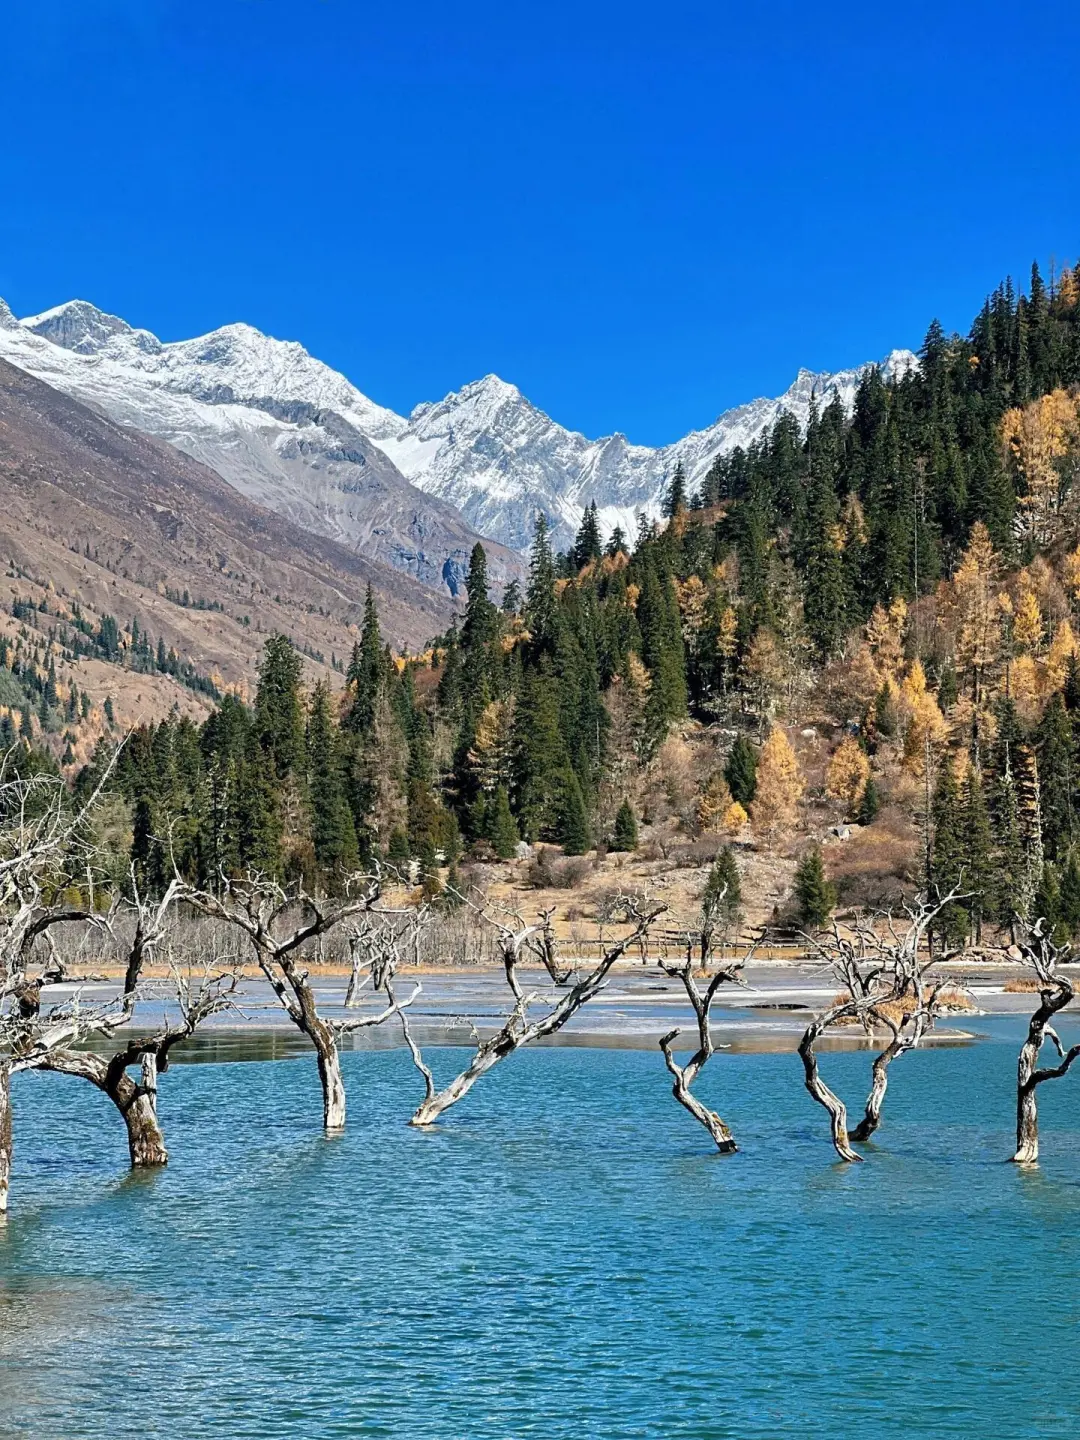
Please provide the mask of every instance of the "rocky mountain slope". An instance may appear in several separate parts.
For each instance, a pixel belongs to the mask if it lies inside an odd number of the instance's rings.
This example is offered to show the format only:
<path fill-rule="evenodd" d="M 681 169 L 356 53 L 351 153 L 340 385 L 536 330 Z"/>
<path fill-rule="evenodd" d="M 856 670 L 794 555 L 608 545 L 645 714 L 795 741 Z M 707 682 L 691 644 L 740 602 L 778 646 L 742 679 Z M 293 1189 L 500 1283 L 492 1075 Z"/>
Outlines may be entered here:
<path fill-rule="evenodd" d="M 823 407 L 835 391 L 849 408 L 865 365 L 835 373 L 800 372 L 783 396 L 758 399 L 725 412 L 711 425 L 663 447 L 635 446 L 621 433 L 595 440 L 565 428 L 529 402 L 516 387 L 491 374 L 414 411 L 407 419 L 377 404 L 295 342 L 281 342 L 244 324 L 230 325 L 195 339 L 167 344 L 79 300 L 19 321 L 0 300 L 0 355 L 120 422 L 163 438 L 211 467 L 240 492 L 312 531 L 377 556 L 431 584 L 458 589 L 469 549 L 479 534 L 488 537 L 489 568 L 497 586 L 520 572 L 518 553 L 528 549 L 538 509 L 548 514 L 557 548 L 570 545 L 586 504 L 596 500 L 605 532 L 620 524 L 632 536 L 638 512 L 655 515 L 676 464 L 682 462 L 693 488 L 717 456 L 753 442 L 786 410 L 806 424 L 813 395 Z M 910 351 L 895 350 L 880 364 L 886 376 L 901 375 L 917 361 Z"/>
<path fill-rule="evenodd" d="M 305 530 L 292 521 L 248 501 L 210 469 L 164 443 L 125 428 L 0 359 L 0 555 L 8 573 L 0 588 L 0 628 L 11 629 L 13 603 L 20 598 L 46 603 L 48 615 L 71 614 L 73 606 L 91 623 L 108 613 L 124 625 L 132 620 L 220 685 L 250 686 L 265 636 L 278 630 L 291 636 L 319 674 L 330 674 L 334 657 L 346 660 L 356 635 L 368 582 L 377 592 L 384 631 L 391 641 L 416 648 L 450 622 L 454 602 L 408 575 Z M 148 682 L 141 675 L 130 680 L 142 691 Z"/>
<path fill-rule="evenodd" d="M 813 395 L 822 408 L 836 391 L 849 410 L 865 366 L 832 374 L 801 370 L 790 388 L 776 399 L 759 399 L 723 413 L 712 425 L 659 449 L 631 444 L 621 433 L 595 440 L 564 428 L 528 401 L 517 388 L 491 374 L 436 403 L 417 406 L 404 429 L 379 435 L 377 442 L 414 485 L 453 503 L 474 527 L 520 550 L 528 546 L 537 509 L 543 509 L 551 520 L 556 547 L 568 548 L 587 504 L 595 499 L 605 533 L 618 524 L 632 538 L 639 511 L 655 517 L 676 464 L 681 461 L 693 490 L 717 456 L 754 442 L 786 410 L 806 425 Z M 901 375 L 917 361 L 911 352 L 897 349 L 880 364 L 885 376 Z"/>
<path fill-rule="evenodd" d="M 238 492 L 316 534 L 387 563 L 436 588 L 456 594 L 472 547 L 479 538 L 451 505 L 410 485 L 376 442 L 399 432 L 406 422 L 366 398 L 337 373 L 311 357 L 298 343 L 278 341 L 244 324 L 232 325 L 192 340 L 169 344 L 79 300 L 19 322 L 0 300 L 0 356 L 59 390 L 92 406 L 121 425 L 161 438 L 213 469 Z M 519 556 L 489 543 L 489 565 L 496 582 L 521 574 Z"/>

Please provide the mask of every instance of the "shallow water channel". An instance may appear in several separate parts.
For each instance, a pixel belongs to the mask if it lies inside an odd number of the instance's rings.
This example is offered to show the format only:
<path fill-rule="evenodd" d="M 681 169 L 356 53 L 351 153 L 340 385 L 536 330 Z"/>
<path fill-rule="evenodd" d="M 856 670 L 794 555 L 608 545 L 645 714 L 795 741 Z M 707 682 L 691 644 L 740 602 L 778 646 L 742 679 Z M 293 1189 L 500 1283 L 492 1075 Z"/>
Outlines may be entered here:
<path fill-rule="evenodd" d="M 879 1138 L 859 1168 L 835 1164 L 824 1115 L 806 1096 L 795 1055 L 735 1050 L 717 1055 L 699 1090 L 730 1121 L 743 1150 L 723 1159 L 673 1099 L 656 1049 L 562 1047 L 521 1052 L 486 1077 L 432 1134 L 405 1127 L 417 1090 L 406 1054 L 398 1049 L 346 1053 L 351 1126 L 338 1140 L 322 1139 L 315 1063 L 286 1034 L 212 1038 L 163 1078 L 161 1108 L 173 1160 L 154 1176 L 128 1175 L 122 1127 L 102 1097 L 78 1080 L 40 1075 L 15 1077 L 17 1142 L 11 1218 L 0 1234 L 0 1436 L 44 1440 L 139 1436 L 260 1437 L 386 1436 L 460 1440 L 583 1437 L 1072 1436 L 1080 1410 L 1077 1365 L 1080 1198 L 1080 1076 L 1042 1086 L 1044 1162 L 1028 1173 L 1009 1166 L 1018 1017 L 980 1018 L 978 1044 L 933 1047 L 897 1062 Z M 828 1054 L 823 1069 L 854 1105 L 867 1089 L 867 1053 Z M 431 1052 L 440 1078 L 463 1061 L 461 1049 Z"/>

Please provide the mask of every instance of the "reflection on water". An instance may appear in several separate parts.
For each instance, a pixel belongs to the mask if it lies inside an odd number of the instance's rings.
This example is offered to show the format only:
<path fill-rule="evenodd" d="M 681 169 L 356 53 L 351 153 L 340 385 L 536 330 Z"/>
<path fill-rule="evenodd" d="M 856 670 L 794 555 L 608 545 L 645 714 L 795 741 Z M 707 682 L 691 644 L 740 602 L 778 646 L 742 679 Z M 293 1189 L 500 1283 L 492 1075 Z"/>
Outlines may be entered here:
<path fill-rule="evenodd" d="M 346 1054 L 351 1128 L 332 1143 L 318 1135 L 319 1094 L 310 1053 L 269 1065 L 188 1064 L 164 1077 L 160 1104 L 174 1160 L 157 1176 L 127 1177 L 122 1125 L 92 1087 L 55 1076 L 16 1077 L 17 1148 L 12 1218 L 0 1237 L 0 1435 L 40 1440 L 366 1436 L 467 1440 L 765 1437 L 1067 1437 L 1080 1410 L 1080 1377 L 1068 1362 L 1076 1332 L 1080 1158 L 1076 1089 L 1067 1079 L 1041 1088 L 1045 1161 L 1032 1173 L 1008 1165 L 1019 1022 L 979 1021 L 987 1042 L 908 1054 L 892 1070 L 884 1125 L 863 1167 L 835 1165 L 823 1112 L 806 1097 L 792 1054 L 721 1052 L 700 1080 L 701 1096 L 731 1121 L 742 1152 L 719 1158 L 670 1095 L 670 1079 L 656 1050 L 551 1049 L 521 1052 L 486 1078 L 432 1134 L 404 1125 L 419 1090 L 402 1050 Z M 857 1105 L 869 1084 L 869 1054 L 847 1050 L 824 1058 L 825 1077 Z M 215 1038 L 197 1059 L 254 1058 L 246 1047 L 296 1043 L 277 1035 Z M 1026 1349 L 1017 1332 L 1017 1300 L 1040 1321 L 1039 1345 Z M 431 1054 L 439 1079 L 461 1064 L 461 1050 Z"/>

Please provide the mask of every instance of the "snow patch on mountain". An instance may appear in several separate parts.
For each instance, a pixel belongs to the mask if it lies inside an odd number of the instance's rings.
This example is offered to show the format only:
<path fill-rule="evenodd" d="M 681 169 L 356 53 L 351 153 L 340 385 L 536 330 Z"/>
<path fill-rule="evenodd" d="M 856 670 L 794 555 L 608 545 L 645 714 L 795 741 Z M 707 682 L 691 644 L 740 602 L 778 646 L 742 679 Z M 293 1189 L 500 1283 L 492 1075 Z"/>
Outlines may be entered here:
<path fill-rule="evenodd" d="M 418 405 L 401 430 L 376 441 L 414 485 L 453 503 L 474 527 L 521 551 L 528 547 L 537 512 L 543 509 L 552 525 L 554 544 L 565 549 L 572 540 L 586 505 L 595 500 L 606 532 L 618 525 L 632 536 L 638 514 L 656 517 L 675 466 L 682 462 L 691 491 L 698 486 L 717 456 L 754 443 L 786 411 L 806 426 L 813 398 L 822 409 L 836 393 L 849 412 L 866 365 L 834 373 L 816 373 L 803 369 L 782 397 L 758 399 L 723 413 L 712 425 L 661 448 L 633 445 L 622 433 L 594 440 L 560 426 L 511 385 L 491 374 L 434 403 Z M 899 378 L 918 362 L 909 350 L 895 350 L 879 366 L 886 379 Z"/>
<path fill-rule="evenodd" d="M 295 342 L 276 340 L 245 324 L 232 324 L 195 339 L 168 343 L 78 299 L 17 322 L 6 305 L 0 309 L 0 355 L 64 393 L 93 406 L 113 420 L 166 440 L 211 468 L 246 497 L 289 518 L 305 528 L 383 560 L 435 586 L 458 590 L 472 546 L 478 538 L 452 506 L 411 486 L 375 442 L 400 434 L 408 422 L 374 402 Z M 519 558 L 492 546 L 492 574 L 499 580 L 521 572 Z"/>

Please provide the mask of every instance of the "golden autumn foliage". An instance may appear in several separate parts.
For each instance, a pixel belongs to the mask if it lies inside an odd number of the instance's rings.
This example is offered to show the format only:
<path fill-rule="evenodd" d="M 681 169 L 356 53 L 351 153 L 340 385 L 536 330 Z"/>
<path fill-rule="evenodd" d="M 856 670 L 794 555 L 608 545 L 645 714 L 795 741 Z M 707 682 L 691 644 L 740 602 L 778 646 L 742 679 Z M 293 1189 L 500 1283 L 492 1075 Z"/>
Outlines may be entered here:
<path fill-rule="evenodd" d="M 1043 619 L 1037 596 L 1029 582 L 1022 578 L 1019 592 L 1014 606 L 1013 617 L 1013 638 L 1016 645 L 1021 651 L 1038 655 L 1041 649 L 1043 633 Z"/>
<path fill-rule="evenodd" d="M 1044 675 L 1044 690 L 1047 695 L 1053 694 L 1064 686 L 1068 670 L 1070 657 L 1076 653 L 1077 641 L 1070 622 L 1066 618 L 1056 628 L 1046 657 Z"/>
<path fill-rule="evenodd" d="M 729 787 L 722 771 L 717 770 L 710 778 L 697 802 L 696 813 L 698 828 L 703 834 L 722 830 L 724 817 L 733 802 Z"/>
<path fill-rule="evenodd" d="M 1080 409 L 1077 402 L 1064 390 L 1059 388 L 1021 408 L 1009 409 L 1003 418 L 1001 432 L 1002 444 L 1026 492 L 1020 498 L 1021 511 L 1026 517 L 1026 527 L 1037 543 L 1048 544 L 1055 538 L 1066 487 L 1065 465 L 1071 461 L 1074 466 L 1080 442 Z"/>
<path fill-rule="evenodd" d="M 961 671 L 972 670 L 978 678 L 999 656 L 1002 631 L 1002 611 L 997 601 L 997 579 L 1000 566 L 988 531 L 981 521 L 972 527 L 969 543 L 953 578 L 952 591 L 957 620 L 956 663 Z"/>
<path fill-rule="evenodd" d="M 755 835 L 768 841 L 793 830 L 797 819 L 797 807 L 806 786 L 797 759 L 785 732 L 778 726 L 774 726 L 759 753 L 756 795 L 750 806 L 750 820 Z"/>
<path fill-rule="evenodd" d="M 853 813 L 858 807 L 870 776 L 870 762 L 863 749 L 853 737 L 847 736 L 831 757 L 826 776 L 826 792 L 829 797 L 842 803 L 847 813 Z"/>
<path fill-rule="evenodd" d="M 741 803 L 733 800 L 728 807 L 724 814 L 721 822 L 723 831 L 730 836 L 736 836 L 748 822 L 748 815 Z"/>
<path fill-rule="evenodd" d="M 933 752 L 947 741 L 948 728 L 935 698 L 928 690 L 924 671 L 921 663 L 917 658 L 912 664 L 901 689 L 901 703 L 909 717 L 905 734 L 903 760 L 904 768 L 919 777 L 925 773 L 926 753 L 928 748 Z"/>

